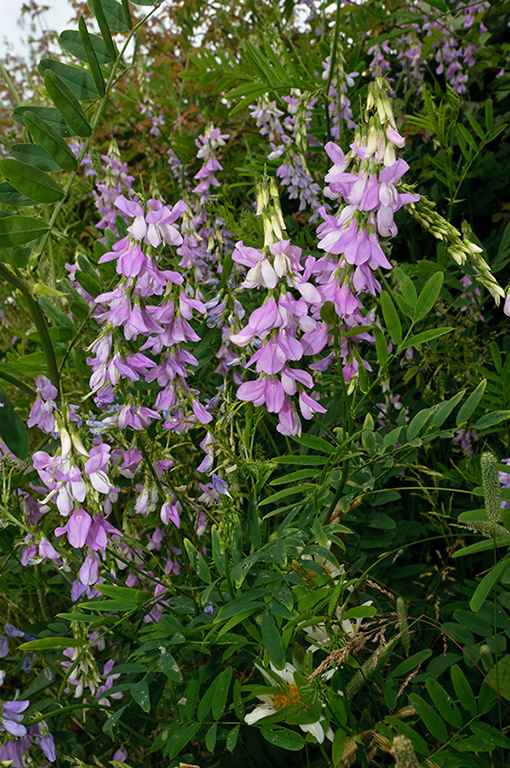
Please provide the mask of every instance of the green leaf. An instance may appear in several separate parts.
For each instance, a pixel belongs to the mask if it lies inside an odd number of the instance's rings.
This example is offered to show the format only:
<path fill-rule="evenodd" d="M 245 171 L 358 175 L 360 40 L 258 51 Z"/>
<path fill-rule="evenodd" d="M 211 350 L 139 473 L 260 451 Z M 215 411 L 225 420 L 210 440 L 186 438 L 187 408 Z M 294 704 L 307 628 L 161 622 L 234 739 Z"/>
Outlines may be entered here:
<path fill-rule="evenodd" d="M 27 458 L 29 446 L 27 429 L 24 422 L 17 413 L 2 386 L 0 386 L 0 435 L 12 453 L 18 458 L 24 461 Z"/>
<path fill-rule="evenodd" d="M 472 715 L 476 715 L 477 709 L 476 699 L 474 693 L 461 668 L 457 665 L 453 665 L 450 671 L 453 686 L 457 697 L 462 707 Z"/>
<path fill-rule="evenodd" d="M 303 749 L 305 743 L 303 737 L 300 733 L 276 726 L 265 725 L 261 727 L 261 733 L 264 739 L 270 743 L 276 746 L 289 751 L 299 751 Z"/>
<path fill-rule="evenodd" d="M 412 441 L 418 435 L 429 419 L 433 412 L 433 408 L 428 408 L 420 411 L 414 416 L 412 420 L 407 429 L 407 441 Z"/>
<path fill-rule="evenodd" d="M 15 144 L 11 146 L 9 151 L 12 158 L 37 168 L 44 172 L 53 172 L 61 170 L 43 147 L 33 143 L 26 144 Z"/>
<path fill-rule="evenodd" d="M 365 618 L 375 616 L 378 612 L 375 606 L 365 606 L 361 605 L 350 609 L 344 612 L 341 617 L 342 620 L 356 618 Z"/>
<path fill-rule="evenodd" d="M 99 95 L 94 79 L 87 71 L 79 67 L 66 64 L 57 60 L 47 58 L 41 60 L 38 66 L 38 72 L 44 78 L 45 72 L 50 70 L 56 73 L 69 87 L 79 101 L 92 101 L 97 99 Z"/>
<path fill-rule="evenodd" d="M 146 681 L 141 681 L 131 686 L 130 691 L 132 696 L 134 700 L 141 708 L 145 712 L 150 712 L 150 697 L 148 685 Z"/>
<path fill-rule="evenodd" d="M 58 111 L 62 116 L 65 121 L 76 134 L 81 137 L 87 137 L 91 135 L 92 129 L 78 100 L 72 91 L 59 75 L 50 70 L 46 72 L 44 80 L 45 87 L 50 97 Z"/>
<path fill-rule="evenodd" d="M 303 492 L 315 489 L 317 486 L 312 483 L 302 483 L 297 487 L 293 487 L 281 490 L 273 494 L 259 502 L 259 507 L 266 505 L 275 503 L 275 502 L 292 495 L 299 494 L 303 495 Z"/>
<path fill-rule="evenodd" d="M 425 756 L 429 756 L 429 750 L 425 741 L 416 731 L 405 723 L 401 721 L 397 716 L 387 715 L 385 719 L 392 726 L 400 733 L 408 738 L 412 743 L 413 747 L 417 753 Z"/>
<path fill-rule="evenodd" d="M 425 683 L 428 692 L 431 698 L 442 717 L 451 725 L 456 728 L 461 728 L 463 723 L 463 719 L 459 709 L 452 701 L 450 696 L 444 688 L 433 678 L 428 678 Z"/>
<path fill-rule="evenodd" d="M 42 171 L 26 163 L 11 159 L 2 159 L 0 162 L 0 171 L 5 177 L 10 184 L 23 194 L 40 203 L 53 203 L 58 201 L 65 197 L 65 192 L 52 178 Z"/>
<path fill-rule="evenodd" d="M 491 591 L 510 563 L 510 559 L 507 558 L 502 560 L 489 571 L 478 585 L 472 596 L 469 604 L 472 611 L 476 612 L 481 608 Z"/>
<path fill-rule="evenodd" d="M 277 456 L 271 460 L 276 464 L 288 464 L 314 466 L 324 466 L 326 459 L 322 456 L 310 455 L 291 454 L 287 455 Z"/>
<path fill-rule="evenodd" d="M 226 703 L 233 672 L 233 667 L 230 666 L 223 670 L 223 671 L 216 680 L 216 685 L 212 707 L 212 714 L 214 719 L 217 720 L 221 719 L 225 708 Z"/>
<path fill-rule="evenodd" d="M 436 272 L 426 283 L 417 300 L 415 314 L 416 321 L 423 319 L 431 310 L 439 297 L 443 283 L 444 277 L 443 272 Z"/>
<path fill-rule="evenodd" d="M 398 267 L 394 269 L 394 274 L 397 279 L 401 284 L 402 293 L 406 299 L 409 305 L 414 309 L 416 302 L 417 298 L 417 294 L 416 289 L 412 280 Z"/>
<path fill-rule="evenodd" d="M 104 724 L 102 729 L 104 733 L 108 735 L 113 739 L 113 727 L 120 718 L 128 705 L 124 705 L 109 717 Z"/>
<path fill-rule="evenodd" d="M 388 357 L 389 357 L 388 344 L 381 329 L 375 326 L 374 330 L 375 342 L 376 346 L 377 358 L 380 366 L 383 367 L 387 361 Z"/>
<path fill-rule="evenodd" d="M 201 723 L 191 723 L 175 732 L 171 736 L 167 741 L 164 752 L 165 756 L 171 761 L 175 758 L 184 750 L 188 743 L 194 739 L 200 728 Z"/>
<path fill-rule="evenodd" d="M 81 639 L 77 639 L 73 637 L 47 637 L 26 642 L 19 645 L 18 648 L 21 650 L 30 652 L 35 651 L 59 648 L 75 647 L 87 644 L 88 642 L 86 638 Z"/>
<path fill-rule="evenodd" d="M 61 137 L 71 137 L 75 135 L 69 126 L 62 117 L 55 107 L 43 107 L 26 105 L 14 108 L 12 115 L 15 121 L 20 125 L 25 126 L 25 115 L 28 113 L 36 115 L 49 124 L 56 130 Z"/>
<path fill-rule="evenodd" d="M 414 308 L 409 303 L 405 297 L 397 293 L 395 295 L 395 299 L 400 310 L 407 317 L 412 320 L 414 319 Z"/>
<path fill-rule="evenodd" d="M 410 694 L 409 699 L 415 708 L 417 713 L 422 720 L 431 735 L 440 742 L 445 742 L 448 738 L 448 734 L 447 729 L 442 719 L 437 713 L 423 698 L 416 694 Z"/>
<path fill-rule="evenodd" d="M 278 630 L 274 618 L 267 608 L 262 617 L 261 627 L 262 639 L 265 651 L 270 659 L 278 670 L 284 669 L 285 664 L 285 650 L 281 636 Z"/>
<path fill-rule="evenodd" d="M 453 558 L 461 557 L 483 551 L 486 551 L 494 548 L 494 546 L 498 547 L 503 546 L 510 546 L 510 536 L 505 536 L 494 541 L 490 540 L 481 541 L 463 548 L 453 553 Z"/>
<path fill-rule="evenodd" d="M 490 98 L 485 101 L 485 124 L 487 131 L 492 131 L 493 127 L 493 103 Z"/>
<path fill-rule="evenodd" d="M 88 31 L 84 18 L 80 15 L 78 23 L 78 27 L 81 42 L 88 63 L 91 70 L 92 75 L 96 90 L 101 97 L 105 95 L 105 85 L 98 58 L 91 36 Z"/>
<path fill-rule="evenodd" d="M 9 216 L 0 219 L 0 246 L 5 248 L 21 246 L 31 242 L 42 236 L 49 229 L 46 223 L 34 217 L 18 216 Z"/>
<path fill-rule="evenodd" d="M 131 602 L 143 602 L 151 599 L 149 593 L 144 593 L 135 588 L 124 587 L 108 584 L 97 584 L 96 590 L 109 597 Z"/>
<path fill-rule="evenodd" d="M 510 419 L 510 410 L 499 410 L 486 414 L 478 419 L 475 424 L 475 428 L 479 430 L 494 426 L 506 420 Z"/>
<path fill-rule="evenodd" d="M 100 294 L 102 289 L 101 285 L 97 276 L 93 277 L 87 273 L 80 270 L 78 270 L 75 275 L 77 282 L 94 298 Z"/>
<path fill-rule="evenodd" d="M 90 63 L 85 49 L 82 43 L 80 32 L 73 30 L 65 30 L 60 35 L 58 39 L 59 44 L 76 58 L 86 63 Z M 105 45 L 101 37 L 89 33 L 89 40 L 94 51 L 97 60 L 99 64 L 111 64 L 112 58 L 108 53 Z"/>
<path fill-rule="evenodd" d="M 456 419 L 456 426 L 459 426 L 464 423 L 467 422 L 475 410 L 482 398 L 488 381 L 484 378 L 469 396 L 465 402 L 458 411 Z"/>
<path fill-rule="evenodd" d="M 129 8 L 129 0 L 122 0 L 122 6 L 124 17 L 125 22 L 130 31 L 133 27 L 133 22 L 130 9 Z"/>
<path fill-rule="evenodd" d="M 229 752 L 233 752 L 237 743 L 238 737 L 239 735 L 240 725 L 236 725 L 230 732 L 226 740 L 226 747 Z"/>
<path fill-rule="evenodd" d="M 457 142 L 464 158 L 469 164 L 472 159 L 472 150 L 470 146 L 465 139 L 465 134 L 470 135 L 462 125 L 456 125 L 455 130 L 456 134 Z"/>
<path fill-rule="evenodd" d="M 14 187 L 7 182 L 0 182 L 0 205 L 22 207 L 37 205 L 36 202 L 19 193 Z"/>
<path fill-rule="evenodd" d="M 88 6 L 96 18 L 105 44 L 107 50 L 111 58 L 115 60 L 118 56 L 118 52 L 115 44 L 113 41 L 109 24 L 109 19 L 105 12 L 105 0 L 88 0 Z M 121 19 L 123 26 L 125 26 L 122 17 L 122 8 L 120 5 Z"/>
<path fill-rule="evenodd" d="M 292 611 L 293 607 L 293 595 L 290 589 L 286 586 L 282 586 L 275 589 L 273 595 L 274 599 L 278 601 L 290 611 Z"/>
<path fill-rule="evenodd" d="M 449 8 L 447 4 L 441 0 L 427 0 L 428 5 L 432 6 L 436 8 L 444 13 L 449 13 Z"/>
<path fill-rule="evenodd" d="M 109 600 L 96 600 L 84 602 L 80 602 L 80 608 L 84 608 L 88 610 L 119 612 L 128 612 L 137 608 L 137 604 L 130 601 L 113 599 Z"/>
<path fill-rule="evenodd" d="M 197 574 L 204 583 L 211 584 L 211 576 L 209 568 L 202 554 L 199 552 L 197 557 L 196 570 Z"/>
<path fill-rule="evenodd" d="M 401 349 L 405 350 L 411 347 L 414 347 L 440 337 L 455 329 L 452 327 L 445 327 L 441 328 L 437 328 L 424 331 L 409 338 L 403 343 Z"/>
<path fill-rule="evenodd" d="M 402 343 L 402 329 L 400 320 L 396 309 L 388 293 L 383 290 L 380 297 L 382 311 L 386 327 L 391 338 L 399 345 Z"/>
<path fill-rule="evenodd" d="M 36 113 L 26 112 L 24 117 L 25 125 L 30 133 L 52 159 L 57 166 L 62 169 L 68 171 L 76 170 L 78 166 L 77 160 L 68 145 L 58 132 L 48 123 L 42 120 Z"/>
<path fill-rule="evenodd" d="M 205 742 L 206 748 L 209 752 L 214 753 L 217 738 L 217 734 L 218 724 L 215 722 L 208 730 L 205 737 Z"/>
<path fill-rule="evenodd" d="M 98 7 L 100 8 L 108 25 L 109 30 L 116 32 L 124 32 L 130 29 L 126 21 L 122 5 L 114 0 L 90 0 L 87 4 L 96 17 L 99 24 L 99 14 Z M 100 26 L 101 31 L 104 37 L 104 29 Z"/>
<path fill-rule="evenodd" d="M 477 135 L 481 141 L 485 141 L 485 134 L 482 128 L 476 119 L 472 114 L 466 112 L 466 116 L 472 128 Z M 477 146 L 473 138 L 471 137 L 473 144 L 473 149 L 476 150 Z M 458 126 L 462 128 L 464 126 Z"/>
<path fill-rule="evenodd" d="M 432 655 L 432 651 L 429 649 L 425 649 L 409 657 L 402 662 L 389 673 L 390 678 L 405 676 L 414 669 L 421 664 Z"/>
<path fill-rule="evenodd" d="M 481 737 L 498 746 L 508 749 L 510 746 L 510 739 L 506 736 L 498 729 L 484 722 L 475 722 L 470 724 L 470 728 L 474 734 Z M 509 676 L 510 670 L 508 663 L 506 676 L 507 678 L 506 687 L 507 695 L 504 697 L 510 700 L 510 680 Z M 501 695 L 505 695 L 502 692 Z M 510 657 L 505 658 L 510 659 Z"/>
<path fill-rule="evenodd" d="M 217 679 L 215 678 L 206 690 L 202 696 L 199 703 L 197 713 L 197 717 L 199 721 L 203 722 L 206 717 L 211 709 L 215 693 Z"/>
<path fill-rule="evenodd" d="M 231 617 L 226 623 L 218 632 L 218 638 L 230 631 L 233 627 L 242 622 L 243 622 L 257 610 L 257 606 L 256 605 L 250 609 L 241 612 Z"/>
<path fill-rule="evenodd" d="M 317 470 L 312 469 L 308 468 L 303 468 L 274 479 L 268 485 L 273 486 L 284 485 L 290 483 L 294 483 L 299 480 L 307 478 L 314 477 L 317 475 Z"/>
<path fill-rule="evenodd" d="M 465 390 L 461 390 L 452 398 L 437 405 L 435 412 L 430 422 L 431 426 L 441 427 L 450 414 L 462 399 L 465 393 Z"/>
<path fill-rule="evenodd" d="M 337 728 L 335 731 L 332 747 L 332 761 L 335 766 L 339 765 L 343 756 L 347 736 L 346 732 L 341 729 Z"/>

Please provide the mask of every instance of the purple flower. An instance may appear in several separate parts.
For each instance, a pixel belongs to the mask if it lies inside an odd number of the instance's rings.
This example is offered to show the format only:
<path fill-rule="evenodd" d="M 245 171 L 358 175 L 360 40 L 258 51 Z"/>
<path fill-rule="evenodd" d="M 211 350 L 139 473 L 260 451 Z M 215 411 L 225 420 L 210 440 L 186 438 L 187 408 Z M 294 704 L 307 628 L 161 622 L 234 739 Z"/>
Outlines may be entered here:
<path fill-rule="evenodd" d="M 0 658 L 3 658 L 9 654 L 9 643 L 7 637 L 6 637 L 2 635 L 0 638 Z"/>
<path fill-rule="evenodd" d="M 230 493 L 228 489 L 229 487 L 228 483 L 217 475 L 218 474 L 213 473 L 211 478 L 213 487 L 218 494 L 222 495 L 226 495 L 230 497 Z"/>
<path fill-rule="evenodd" d="M 174 523 L 179 530 L 180 526 L 180 522 L 179 509 L 176 503 L 165 502 L 162 506 L 160 514 L 161 519 L 164 524 L 168 524 L 169 520 Z"/>
<path fill-rule="evenodd" d="M 27 709 L 30 703 L 28 700 L 22 701 L 3 702 L 2 706 L 2 710 L 0 713 L 0 731 L 5 730 L 17 737 L 24 736 L 27 732 L 25 727 L 21 723 L 23 717 L 22 713 Z"/>

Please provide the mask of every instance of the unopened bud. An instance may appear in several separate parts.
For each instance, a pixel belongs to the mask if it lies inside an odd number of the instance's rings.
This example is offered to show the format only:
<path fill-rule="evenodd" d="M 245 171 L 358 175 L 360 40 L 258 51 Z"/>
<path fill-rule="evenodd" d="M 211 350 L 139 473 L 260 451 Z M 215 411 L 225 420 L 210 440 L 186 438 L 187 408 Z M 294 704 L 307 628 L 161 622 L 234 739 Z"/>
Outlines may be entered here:
<path fill-rule="evenodd" d="M 72 445 L 70 436 L 67 430 L 64 427 L 60 428 L 61 450 L 61 458 L 67 458 L 70 454 L 72 449 Z"/>

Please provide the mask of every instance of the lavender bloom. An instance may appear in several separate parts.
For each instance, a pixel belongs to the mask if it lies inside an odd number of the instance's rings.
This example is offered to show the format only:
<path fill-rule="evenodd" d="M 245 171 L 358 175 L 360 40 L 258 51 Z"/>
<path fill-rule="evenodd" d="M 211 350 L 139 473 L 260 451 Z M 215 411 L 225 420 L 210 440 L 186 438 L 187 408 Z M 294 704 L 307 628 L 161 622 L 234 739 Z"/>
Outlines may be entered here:
<path fill-rule="evenodd" d="M 7 637 L 6 637 L 2 635 L 0 638 L 0 658 L 3 658 L 9 654 L 9 643 Z"/>
<path fill-rule="evenodd" d="M 498 471 L 499 481 L 504 488 L 510 488 L 510 473 Z M 501 501 L 501 508 L 510 508 L 510 502 L 505 501 Z M 510 465 L 510 459 L 502 459 L 501 462 L 505 464 Z"/>
<path fill-rule="evenodd" d="M 212 484 L 214 489 L 218 494 L 222 495 L 226 495 L 232 497 L 228 489 L 229 487 L 228 483 L 217 475 L 218 474 L 212 473 Z"/>
<path fill-rule="evenodd" d="M 13 735 L 19 737 L 25 735 L 27 731 L 24 725 L 22 725 L 23 713 L 28 707 L 30 703 L 27 699 L 23 701 L 2 702 L 2 710 L 0 713 L 0 731 L 6 730 Z"/>
<path fill-rule="evenodd" d="M 35 380 L 36 388 L 38 395 L 30 413 L 27 423 L 28 427 L 38 426 L 44 433 L 56 436 L 55 429 L 55 422 L 54 413 L 56 409 L 56 405 L 55 400 L 58 394 L 56 387 L 52 385 L 49 379 L 43 375 L 38 375 Z"/>

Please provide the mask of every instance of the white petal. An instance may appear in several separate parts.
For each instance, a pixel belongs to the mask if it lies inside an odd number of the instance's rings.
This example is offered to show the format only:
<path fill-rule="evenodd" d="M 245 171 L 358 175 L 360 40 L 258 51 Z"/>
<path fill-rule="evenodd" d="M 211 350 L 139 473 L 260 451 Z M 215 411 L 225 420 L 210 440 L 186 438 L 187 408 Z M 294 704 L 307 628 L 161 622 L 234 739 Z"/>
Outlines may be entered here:
<path fill-rule="evenodd" d="M 318 722 L 307 724 L 301 724 L 300 727 L 303 731 L 311 733 L 316 739 L 318 743 L 322 744 L 324 740 L 324 731 L 321 724 L 317 721 Z"/>
<path fill-rule="evenodd" d="M 246 715 L 244 719 L 247 724 L 251 725 L 263 718 L 276 713 L 277 710 L 275 709 L 274 704 L 272 707 L 265 705 L 259 705 L 251 712 Z"/>

